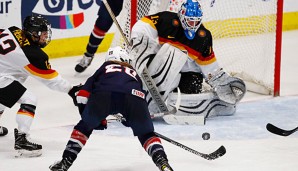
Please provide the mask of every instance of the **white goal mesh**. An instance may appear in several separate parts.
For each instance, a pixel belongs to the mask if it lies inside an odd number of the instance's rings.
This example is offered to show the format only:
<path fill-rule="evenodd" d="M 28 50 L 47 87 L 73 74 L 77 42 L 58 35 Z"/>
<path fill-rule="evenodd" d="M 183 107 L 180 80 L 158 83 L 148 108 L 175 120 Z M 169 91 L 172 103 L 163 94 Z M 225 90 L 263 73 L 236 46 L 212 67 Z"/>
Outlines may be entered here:
<path fill-rule="evenodd" d="M 276 44 L 276 34 L 277 0 L 200 0 L 203 12 L 203 23 L 206 28 L 210 30 L 213 36 L 213 48 L 216 56 L 221 66 L 232 75 L 236 75 L 244 79 L 247 85 L 248 89 L 254 92 L 265 94 L 272 94 L 274 85 L 275 48 Z M 138 9 L 132 9 L 137 11 L 138 19 L 147 14 L 153 13 L 167 9 L 168 10 L 177 12 L 183 0 L 138 0 Z M 123 10 L 118 20 L 126 36 L 129 37 L 130 29 L 130 0 L 125 0 Z M 113 43 L 113 46 L 121 44 L 125 46 L 120 34 L 116 32 Z"/>

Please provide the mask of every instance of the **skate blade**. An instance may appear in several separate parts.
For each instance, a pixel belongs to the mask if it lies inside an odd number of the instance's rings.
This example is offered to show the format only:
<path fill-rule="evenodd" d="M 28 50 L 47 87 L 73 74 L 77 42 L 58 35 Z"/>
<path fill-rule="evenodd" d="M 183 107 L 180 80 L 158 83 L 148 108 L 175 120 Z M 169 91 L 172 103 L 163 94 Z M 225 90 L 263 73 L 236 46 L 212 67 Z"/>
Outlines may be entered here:
<path fill-rule="evenodd" d="M 27 158 L 34 157 L 38 157 L 42 155 L 42 150 L 36 150 L 32 151 L 24 150 L 17 150 L 17 152 L 15 156 L 15 158 Z"/>

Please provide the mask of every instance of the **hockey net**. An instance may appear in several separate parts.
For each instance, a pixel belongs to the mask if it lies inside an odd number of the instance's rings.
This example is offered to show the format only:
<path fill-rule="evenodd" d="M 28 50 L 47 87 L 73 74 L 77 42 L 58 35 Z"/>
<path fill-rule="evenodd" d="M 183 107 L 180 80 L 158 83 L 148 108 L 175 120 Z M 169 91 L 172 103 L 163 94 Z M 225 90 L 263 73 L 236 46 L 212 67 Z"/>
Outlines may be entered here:
<path fill-rule="evenodd" d="M 203 23 L 207 29 L 211 30 L 213 37 L 213 48 L 219 63 L 224 69 L 232 75 L 242 78 L 246 83 L 248 91 L 264 94 L 270 94 L 279 95 L 280 51 L 278 52 L 281 46 L 281 32 L 282 0 L 200 0 L 203 12 Z M 131 23 L 131 16 L 133 10 L 138 20 L 144 15 L 151 14 L 161 11 L 166 10 L 177 12 L 183 0 L 140 0 L 133 6 L 134 0 L 125 0 L 122 12 L 118 18 L 121 27 L 124 31 L 125 35 L 129 38 Z M 120 34 L 116 30 L 112 46 L 119 45 L 126 46 Z"/>

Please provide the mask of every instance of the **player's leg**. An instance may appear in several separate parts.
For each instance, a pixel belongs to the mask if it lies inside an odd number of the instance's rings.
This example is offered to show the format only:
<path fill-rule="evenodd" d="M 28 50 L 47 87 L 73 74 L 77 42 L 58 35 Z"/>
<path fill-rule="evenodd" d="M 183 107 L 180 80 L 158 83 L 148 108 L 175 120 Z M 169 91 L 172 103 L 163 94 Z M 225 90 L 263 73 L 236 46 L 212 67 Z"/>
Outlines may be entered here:
<path fill-rule="evenodd" d="M 138 138 L 141 144 L 145 150 L 152 159 L 153 161 L 160 170 L 161 171 L 173 171 L 173 170 L 169 164 L 168 161 L 167 156 L 161 143 L 161 142 L 160 138 L 156 136 L 154 132 L 151 132 L 143 135 L 139 135 Z"/>
<path fill-rule="evenodd" d="M 78 154 L 79 154 L 91 135 L 93 130 L 101 124 L 100 120 L 104 120 L 107 116 L 109 112 L 109 110 L 110 94 L 104 94 L 92 94 L 89 99 L 82 114 L 82 118 L 79 122 L 74 128 L 71 134 L 69 141 L 68 141 L 65 149 L 62 156 L 62 160 L 59 161 L 50 166 L 50 170 L 55 171 L 68 170 L 73 163 L 76 159 Z"/>
<path fill-rule="evenodd" d="M 129 95 L 127 95 L 125 100 L 125 104 L 127 113 L 124 112 L 124 116 L 127 120 L 132 129 L 135 136 L 138 136 L 138 138 L 141 144 L 145 150 L 159 169 L 162 171 L 171 171 L 173 170 L 169 164 L 168 161 L 167 156 L 161 143 L 161 142 L 160 138 L 155 135 L 154 131 L 154 127 L 151 119 L 150 116 L 148 108 L 147 103 L 145 100 L 135 96 Z"/>
<path fill-rule="evenodd" d="M 21 103 L 20 108 L 17 113 L 16 120 L 19 129 L 15 129 L 15 145 L 14 147 L 17 152 L 17 156 L 32 157 L 40 156 L 41 152 L 42 146 L 28 141 L 28 134 L 32 122 L 34 117 L 37 100 L 35 96 L 31 92 L 27 91 L 25 87 L 20 83 L 18 81 L 14 81 L 9 79 L 4 79 L 6 80 L 1 80 L 0 86 L 4 87 L 0 89 L 0 103 L 7 107 L 11 108 L 15 103 Z"/>
<path fill-rule="evenodd" d="M 105 6 L 101 0 L 100 4 L 100 8 L 98 12 L 98 18 L 97 18 L 93 29 L 89 37 L 89 40 L 86 48 L 86 52 L 85 52 L 83 57 L 80 61 L 80 63 L 76 65 L 75 70 L 80 73 L 82 72 L 89 66 L 93 59 L 94 55 L 105 36 L 106 32 L 110 29 L 113 23 L 113 21 L 108 12 Z M 116 17 L 117 16 L 118 16 L 122 10 L 123 0 L 107 0 L 109 4 L 113 4 L 114 5 L 110 5 L 112 10 Z"/>
<path fill-rule="evenodd" d="M 19 82 L 12 80 L 8 78 L 2 78 L 4 77 L 0 78 L 0 118 L 3 113 L 5 108 L 7 107 L 11 108 L 20 98 L 26 90 L 26 88 L 21 85 L 20 84 Z M 7 128 L 0 126 L 0 136 L 5 136 L 8 132 Z"/>
<path fill-rule="evenodd" d="M 49 167 L 51 171 L 64 171 L 68 170 L 75 160 L 76 160 L 77 156 L 81 151 L 84 146 L 88 140 L 93 130 L 93 128 L 91 128 L 89 124 L 82 120 L 79 121 L 79 122 L 74 128 L 71 134 L 69 141 L 68 141 L 65 149 L 62 156 L 62 160 L 56 162 Z"/>
<path fill-rule="evenodd" d="M 42 153 L 42 145 L 37 144 L 29 141 L 29 132 L 35 115 L 35 111 L 37 102 L 37 99 L 35 95 L 31 92 L 27 90 L 18 101 L 19 104 L 20 102 L 20 107 L 17 113 L 16 117 L 16 121 L 19 127 L 14 130 L 15 141 L 15 145 L 14 147 L 16 151 L 17 149 L 17 158 L 18 156 L 27 157 L 36 157 L 41 155 Z"/>
<path fill-rule="evenodd" d="M 4 136 L 8 134 L 8 129 L 6 127 L 2 126 L 0 126 L 0 136 Z M 5 107 L 4 105 L 0 104 L 0 119 L 4 111 Z"/>

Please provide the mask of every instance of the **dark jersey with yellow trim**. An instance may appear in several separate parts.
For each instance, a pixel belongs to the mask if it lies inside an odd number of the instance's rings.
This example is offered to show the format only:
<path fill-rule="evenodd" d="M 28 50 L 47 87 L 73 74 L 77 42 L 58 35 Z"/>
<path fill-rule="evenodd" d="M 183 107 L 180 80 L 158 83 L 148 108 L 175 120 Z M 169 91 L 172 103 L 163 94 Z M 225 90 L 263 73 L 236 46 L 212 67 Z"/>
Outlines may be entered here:
<path fill-rule="evenodd" d="M 203 24 L 199 27 L 193 40 L 189 40 L 185 35 L 184 30 L 181 25 L 180 21 L 176 13 L 165 11 L 166 12 L 161 12 L 153 15 L 145 17 L 152 21 L 155 26 L 157 30 L 160 43 L 168 43 L 173 45 L 176 47 L 180 47 L 181 50 L 186 49 L 191 57 L 193 55 L 202 60 L 208 60 L 208 58 L 212 58 L 214 56 L 212 48 L 212 36 L 209 30 L 205 28 Z"/>
<path fill-rule="evenodd" d="M 202 24 L 196 32 L 194 39 L 190 40 L 185 36 L 184 30 L 178 17 L 177 13 L 167 11 L 163 11 L 149 16 L 145 16 L 134 25 L 132 33 L 132 37 L 137 34 L 133 33 L 140 32 L 144 33 L 147 35 L 151 36 L 152 39 L 158 38 L 160 44 L 168 43 L 182 50 L 188 52 L 188 56 L 194 60 L 198 64 L 202 66 L 211 64 L 216 62 L 216 58 L 213 51 L 212 45 L 213 45 L 211 32 Z"/>
<path fill-rule="evenodd" d="M 23 31 L 20 29 L 16 27 L 10 27 L 9 29 L 10 31 L 18 42 L 25 55 L 29 61 L 32 65 L 39 69 L 45 69 L 43 70 L 51 69 L 51 67 L 48 60 L 49 60 L 49 58 L 47 54 L 43 51 L 39 45 L 35 43 L 30 39 L 27 38 L 23 36 Z"/>
<path fill-rule="evenodd" d="M 48 59 L 48 55 L 39 47 L 39 45 L 33 42 L 29 39 L 25 37 L 22 30 L 17 27 L 13 26 L 6 29 L 2 29 L 0 35 L 0 81 L 3 85 L 7 85 L 14 80 L 18 81 L 22 83 L 26 80 L 28 76 L 32 76 L 48 86 L 50 89 L 66 92 L 70 90 L 71 86 L 69 82 L 61 77 L 55 70 L 51 69 Z"/>

